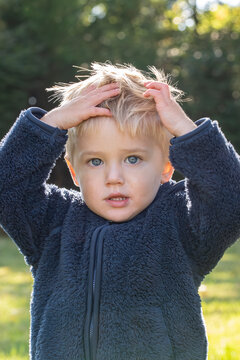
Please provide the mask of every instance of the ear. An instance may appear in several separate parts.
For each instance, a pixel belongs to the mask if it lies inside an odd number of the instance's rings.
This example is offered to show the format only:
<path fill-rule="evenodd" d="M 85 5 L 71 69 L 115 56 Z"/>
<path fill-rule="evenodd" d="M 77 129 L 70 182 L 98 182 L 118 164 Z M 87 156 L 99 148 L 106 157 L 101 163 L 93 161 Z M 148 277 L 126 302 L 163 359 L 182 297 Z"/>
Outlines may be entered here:
<path fill-rule="evenodd" d="M 78 188 L 79 186 L 76 176 L 75 172 L 70 162 L 67 157 L 64 158 L 65 160 L 69 170 L 74 183 Z"/>
<path fill-rule="evenodd" d="M 162 184 L 169 181 L 171 178 L 174 172 L 174 169 L 170 161 L 168 161 L 165 165 L 163 170 L 161 178 L 161 182 Z"/>

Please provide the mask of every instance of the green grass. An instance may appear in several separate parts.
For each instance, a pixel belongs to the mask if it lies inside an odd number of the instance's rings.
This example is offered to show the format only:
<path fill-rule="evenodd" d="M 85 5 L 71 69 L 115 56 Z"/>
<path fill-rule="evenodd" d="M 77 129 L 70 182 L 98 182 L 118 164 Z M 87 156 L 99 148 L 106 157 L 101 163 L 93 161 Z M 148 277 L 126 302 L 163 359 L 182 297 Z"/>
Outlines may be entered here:
<path fill-rule="evenodd" d="M 223 258 L 213 272 L 207 276 L 203 283 L 200 294 L 202 298 L 203 311 L 206 324 L 209 342 L 209 360 L 240 360 L 240 247 L 240 240 L 225 253 Z M 17 250 L 12 241 L 5 237 L 0 239 L 0 335 L 0 360 L 28 360 L 29 324 L 29 306 L 32 283 L 32 279 L 29 269 L 25 264 L 22 256 Z"/>
<path fill-rule="evenodd" d="M 18 251 L 15 245 L 7 238 L 0 238 L 0 315 L 0 360 L 28 360 L 29 326 L 29 310 L 30 296 L 32 284 L 32 279 L 30 271 L 24 262 L 23 256 Z"/>
<path fill-rule="evenodd" d="M 206 277 L 203 283 L 206 287 L 200 294 L 202 298 L 202 305 L 207 329 L 209 344 L 209 360 L 240 360 L 240 264 L 240 240 L 227 250 L 227 251 L 213 272 Z"/>

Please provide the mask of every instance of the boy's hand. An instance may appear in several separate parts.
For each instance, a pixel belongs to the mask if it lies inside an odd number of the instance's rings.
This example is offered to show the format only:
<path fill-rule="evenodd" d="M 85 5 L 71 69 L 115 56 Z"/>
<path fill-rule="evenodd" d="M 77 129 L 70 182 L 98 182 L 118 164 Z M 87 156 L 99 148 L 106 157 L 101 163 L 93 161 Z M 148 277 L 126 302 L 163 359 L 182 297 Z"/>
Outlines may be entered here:
<path fill-rule="evenodd" d="M 81 95 L 77 97 L 63 105 L 52 110 L 43 116 L 40 120 L 52 126 L 67 130 L 72 127 L 79 125 L 82 121 L 86 120 L 91 117 L 100 116 L 112 116 L 110 110 L 105 108 L 97 107 L 98 104 L 111 97 L 117 96 L 120 91 L 118 85 L 115 83 L 111 83 L 97 88 L 93 85 L 91 85 L 82 91 Z"/>
<path fill-rule="evenodd" d="M 185 134 L 193 130 L 197 127 L 190 118 L 189 119 L 179 104 L 175 101 L 171 95 L 169 87 L 166 83 L 162 83 L 157 81 L 149 81 L 144 83 L 144 86 L 148 89 L 143 94 L 144 97 L 148 97 L 152 96 L 154 99 L 156 104 L 156 108 L 160 118 L 163 124 L 171 134 L 177 137 Z"/>

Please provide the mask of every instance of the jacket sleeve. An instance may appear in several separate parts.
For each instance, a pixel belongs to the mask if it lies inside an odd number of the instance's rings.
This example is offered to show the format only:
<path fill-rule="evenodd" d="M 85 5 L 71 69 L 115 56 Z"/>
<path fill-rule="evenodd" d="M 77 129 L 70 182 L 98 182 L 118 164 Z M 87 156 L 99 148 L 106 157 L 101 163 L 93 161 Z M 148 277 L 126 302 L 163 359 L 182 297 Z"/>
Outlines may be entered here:
<path fill-rule="evenodd" d="M 240 236 L 240 161 L 239 156 L 230 142 L 228 142 L 220 128 L 217 121 L 212 121 L 206 117 L 195 122 L 199 126 L 192 131 L 182 136 L 172 138 L 170 142 L 170 159 L 174 167 L 184 175 L 185 179 L 182 183 L 182 188 L 177 197 L 176 218 L 178 222 L 180 236 L 186 252 L 189 257 L 192 261 L 200 275 L 204 276 L 210 272 L 216 265 L 228 247 L 232 245 Z"/>
<path fill-rule="evenodd" d="M 46 112 L 39 108 L 29 108 L 28 110 L 22 111 L 19 117 L 5 136 L 0 143 L 0 166 L 1 170 L 0 183 L 0 224 L 5 231 L 16 243 L 21 252 L 25 255 L 25 259 L 28 264 L 35 264 L 38 260 L 41 254 L 45 236 L 54 228 L 61 225 L 71 200 L 70 191 L 66 189 L 61 189 L 54 185 L 45 184 L 55 164 L 56 159 L 60 157 L 67 139 L 67 130 L 63 130 L 46 124 L 39 120 Z"/>

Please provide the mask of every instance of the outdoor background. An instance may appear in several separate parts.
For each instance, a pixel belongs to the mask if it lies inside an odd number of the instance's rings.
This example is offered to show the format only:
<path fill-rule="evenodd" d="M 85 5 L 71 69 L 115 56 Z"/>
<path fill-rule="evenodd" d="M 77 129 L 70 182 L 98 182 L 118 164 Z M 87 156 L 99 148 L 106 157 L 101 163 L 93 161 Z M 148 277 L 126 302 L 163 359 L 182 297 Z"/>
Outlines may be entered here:
<path fill-rule="evenodd" d="M 184 91 L 189 101 L 182 103 L 183 108 L 194 121 L 201 117 L 207 116 L 218 121 L 226 136 L 240 153 L 240 2 L 236 0 L 229 1 L 161 0 L 50 0 L 0 0 L 0 139 L 4 136 L 12 125 L 21 110 L 34 105 L 49 110 L 58 105 L 49 101 L 45 88 L 52 86 L 57 82 L 76 82 L 77 69 L 72 65 L 87 67 L 94 61 L 118 63 L 131 63 L 140 69 L 147 71 L 147 65 L 154 65 L 172 75 L 172 82 Z M 240 241 L 229 249 L 217 267 L 205 280 L 201 292 L 203 303 L 203 310 L 209 338 L 209 360 L 240 360 Z M 0 360 L 24 360 L 28 359 L 29 305 L 32 282 L 29 270 L 11 240 L 2 232 L 0 239 Z M 76 189 L 72 181 L 62 157 L 58 160 L 49 180 L 60 186 Z M 176 172 L 174 179 L 179 180 L 182 176 Z"/>

